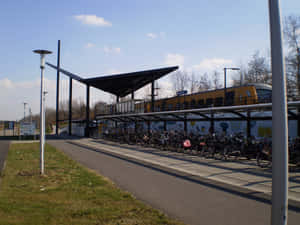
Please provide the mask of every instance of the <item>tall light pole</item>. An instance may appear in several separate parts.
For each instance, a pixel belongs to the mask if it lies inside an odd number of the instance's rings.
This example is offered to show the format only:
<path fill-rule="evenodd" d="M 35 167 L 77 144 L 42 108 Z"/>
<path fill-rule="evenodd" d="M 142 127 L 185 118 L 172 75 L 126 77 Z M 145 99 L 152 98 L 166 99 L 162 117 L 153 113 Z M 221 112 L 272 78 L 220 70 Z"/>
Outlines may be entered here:
<path fill-rule="evenodd" d="M 227 90 L 226 85 L 226 70 L 240 70 L 240 68 L 236 68 L 232 67 L 230 68 L 224 68 L 224 105 L 226 105 L 226 88 Z"/>
<path fill-rule="evenodd" d="M 272 199 L 271 222 L 272 225 L 286 225 L 287 223 L 288 190 L 288 139 L 286 93 L 286 81 L 284 71 L 284 59 L 282 47 L 282 31 L 281 24 L 279 0 L 269 0 L 269 15 L 270 27 L 271 49 L 272 79 L 272 154 Z"/>
<path fill-rule="evenodd" d="M 30 123 L 32 123 L 32 112 L 30 107 L 29 109 L 29 113 L 30 119 Z"/>
<path fill-rule="evenodd" d="M 25 102 L 21 103 L 24 105 L 24 121 L 25 123 L 26 113 L 26 105 L 29 104 Z"/>
<path fill-rule="evenodd" d="M 40 59 L 41 77 L 41 81 L 40 100 L 40 173 L 43 174 L 44 174 L 44 151 L 45 133 L 45 128 L 44 109 L 44 81 L 43 76 L 44 78 L 45 59 L 45 55 L 47 54 L 51 54 L 53 52 L 46 50 L 35 50 L 32 52 L 39 54 L 40 54 Z"/>

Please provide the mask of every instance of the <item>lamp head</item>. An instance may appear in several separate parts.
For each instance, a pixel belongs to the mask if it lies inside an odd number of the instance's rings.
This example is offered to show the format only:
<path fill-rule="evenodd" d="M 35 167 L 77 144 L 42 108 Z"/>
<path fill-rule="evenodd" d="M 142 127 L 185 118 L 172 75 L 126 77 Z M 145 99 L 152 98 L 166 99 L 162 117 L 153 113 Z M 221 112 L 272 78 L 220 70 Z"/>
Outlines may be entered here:
<path fill-rule="evenodd" d="M 46 54 L 50 54 L 52 53 L 51 51 L 38 49 L 39 50 L 34 50 L 33 52 L 40 55 L 40 66 L 42 70 L 45 66 L 45 59 L 44 59 Z"/>
<path fill-rule="evenodd" d="M 43 54 L 44 55 L 53 53 L 51 51 L 38 49 L 39 50 L 35 50 L 32 52 L 39 54 Z"/>

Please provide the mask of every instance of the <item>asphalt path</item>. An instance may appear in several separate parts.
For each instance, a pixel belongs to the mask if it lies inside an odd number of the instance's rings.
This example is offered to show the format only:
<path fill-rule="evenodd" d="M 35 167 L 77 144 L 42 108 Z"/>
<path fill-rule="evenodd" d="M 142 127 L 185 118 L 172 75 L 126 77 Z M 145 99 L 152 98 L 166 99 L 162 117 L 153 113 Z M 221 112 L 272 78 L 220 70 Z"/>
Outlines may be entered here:
<path fill-rule="evenodd" d="M 8 141 L 0 141 L 0 174 L 4 166 L 5 161 L 9 148 L 10 142 Z"/>
<path fill-rule="evenodd" d="M 188 224 L 193 224 L 197 225 L 201 224 L 244 225 L 263 225 L 270 224 L 271 210 L 271 205 L 267 202 L 260 201 L 249 197 L 240 195 L 234 192 L 213 186 L 204 182 L 200 182 L 190 177 L 181 176 L 172 172 L 144 165 L 141 163 L 126 159 L 103 152 L 94 150 L 90 148 L 82 147 L 72 144 L 62 140 L 54 141 L 47 141 L 64 152 L 72 158 L 85 166 L 98 172 L 102 175 L 109 178 L 118 186 L 122 189 L 130 192 L 137 198 L 164 212 L 171 217 L 176 218 Z M 300 211 L 297 209 L 289 210 L 288 217 L 288 225 L 299 225 L 300 217 Z"/>

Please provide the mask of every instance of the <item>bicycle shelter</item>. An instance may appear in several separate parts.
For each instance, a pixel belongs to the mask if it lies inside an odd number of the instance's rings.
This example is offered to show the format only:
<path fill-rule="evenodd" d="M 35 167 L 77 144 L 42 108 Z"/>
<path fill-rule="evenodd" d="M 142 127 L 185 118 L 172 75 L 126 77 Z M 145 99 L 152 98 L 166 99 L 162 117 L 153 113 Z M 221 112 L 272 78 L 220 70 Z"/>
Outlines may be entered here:
<path fill-rule="evenodd" d="M 95 117 L 97 121 L 109 120 L 113 121 L 117 123 L 122 122 L 128 123 L 129 122 L 134 122 L 136 127 L 136 122 L 146 122 L 148 125 L 148 130 L 150 133 L 150 123 L 159 121 L 164 123 L 164 130 L 168 130 L 166 125 L 168 121 L 180 121 L 184 123 L 184 131 L 187 132 L 187 122 L 192 121 L 210 121 L 210 126 L 211 132 L 214 132 L 214 121 L 246 121 L 246 125 L 247 137 L 251 137 L 251 121 L 261 121 L 272 120 L 272 103 L 265 103 L 263 104 L 244 105 L 238 106 L 208 107 L 208 108 L 191 109 L 171 111 L 154 112 L 146 113 L 131 113 L 127 114 L 107 115 L 99 115 Z M 299 111 L 300 105 L 300 101 L 294 101 L 292 102 L 288 102 L 288 120 L 297 120 L 297 136 L 299 136 L 300 126 L 300 116 Z"/>

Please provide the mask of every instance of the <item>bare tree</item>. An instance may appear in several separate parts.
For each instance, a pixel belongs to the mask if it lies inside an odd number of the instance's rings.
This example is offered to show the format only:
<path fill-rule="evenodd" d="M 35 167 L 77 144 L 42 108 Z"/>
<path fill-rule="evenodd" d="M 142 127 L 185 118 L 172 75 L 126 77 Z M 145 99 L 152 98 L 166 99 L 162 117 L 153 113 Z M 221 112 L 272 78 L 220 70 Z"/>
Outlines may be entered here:
<path fill-rule="evenodd" d="M 260 55 L 259 51 L 256 51 L 253 55 L 251 59 L 248 64 L 247 74 L 246 72 L 244 78 L 245 83 L 260 83 L 271 84 L 272 81 L 271 76 L 270 70 L 270 66 L 265 56 L 260 56 Z"/>
<path fill-rule="evenodd" d="M 247 66 L 246 66 L 241 62 L 238 67 L 239 68 L 240 68 L 239 72 L 233 79 L 233 86 L 238 86 L 243 85 L 248 83 L 248 80 L 245 80 L 245 76 L 246 77 L 248 73 L 248 69 Z"/>
<path fill-rule="evenodd" d="M 219 72 L 215 70 L 214 72 L 213 70 L 212 77 L 212 88 L 214 89 L 218 89 L 222 87 L 220 80 L 220 74 Z"/>
<path fill-rule="evenodd" d="M 286 18 L 285 19 L 284 29 L 285 39 L 288 46 L 288 54 L 286 58 L 286 68 L 288 92 L 289 95 L 296 96 L 294 95 L 300 96 L 300 16 L 290 16 Z"/>
<path fill-rule="evenodd" d="M 212 88 L 211 80 L 208 78 L 208 74 L 206 73 L 204 74 L 200 77 L 198 90 L 200 91 L 204 91 L 208 90 Z"/>
<path fill-rule="evenodd" d="M 151 99 L 151 85 L 153 84 L 149 84 L 145 86 L 144 86 L 139 93 L 140 98 L 146 100 L 146 101 Z"/>
<path fill-rule="evenodd" d="M 190 93 L 195 93 L 197 90 L 197 83 L 196 78 L 194 73 L 191 73 L 189 81 Z"/>
<path fill-rule="evenodd" d="M 97 102 L 96 103 L 94 107 L 94 109 L 95 115 L 107 114 L 106 113 L 108 112 L 107 108 L 107 104 L 105 102 L 99 101 Z"/>
<path fill-rule="evenodd" d="M 188 84 L 188 80 L 189 80 L 187 72 L 183 71 L 178 71 L 174 73 L 173 72 L 172 80 L 173 88 L 175 92 L 187 89 Z"/>

